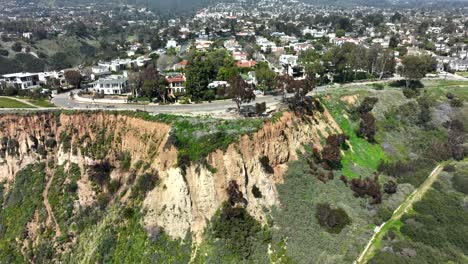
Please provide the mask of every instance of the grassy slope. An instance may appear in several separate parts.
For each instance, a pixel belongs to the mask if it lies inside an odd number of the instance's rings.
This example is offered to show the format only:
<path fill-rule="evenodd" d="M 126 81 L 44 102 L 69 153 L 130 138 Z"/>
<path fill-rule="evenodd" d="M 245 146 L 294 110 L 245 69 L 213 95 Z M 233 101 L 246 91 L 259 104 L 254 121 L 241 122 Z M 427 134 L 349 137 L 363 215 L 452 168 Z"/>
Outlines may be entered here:
<path fill-rule="evenodd" d="M 456 172 L 442 172 L 440 177 L 426 193 L 421 200 L 414 204 L 413 209 L 404 214 L 401 220 L 387 227 L 387 231 L 393 232 L 394 236 L 392 237 L 387 234 L 382 240 L 378 246 L 390 248 L 396 253 L 389 251 L 380 251 L 368 262 L 378 264 L 390 263 L 394 264 L 403 263 L 467 263 L 468 259 L 468 249 L 466 246 L 468 242 L 466 234 L 468 232 L 466 224 L 468 220 L 468 213 L 464 207 L 466 200 L 466 195 L 454 189 L 453 177 L 457 174 L 462 175 L 468 183 L 468 165 L 467 160 L 455 163 L 457 170 Z M 401 254 L 403 249 L 416 252 L 417 257 L 411 257 L 407 254 Z M 467 184 L 464 191 L 468 192 Z"/>
<path fill-rule="evenodd" d="M 0 108 L 34 108 L 33 106 L 29 105 L 14 99 L 10 98 L 8 98 L 0 97 Z"/>
<path fill-rule="evenodd" d="M 359 126 L 359 121 L 351 120 L 347 114 L 347 110 L 350 110 L 352 106 L 341 100 L 341 97 L 348 94 L 347 92 L 335 92 L 330 94 L 330 97 L 324 98 L 321 100 L 329 110 L 334 118 L 340 126 L 345 134 L 350 137 L 350 143 L 352 147 L 348 150 L 344 151 L 342 162 L 342 173 L 350 178 L 358 177 L 363 174 L 369 175 L 376 170 L 381 161 L 386 159 L 386 156 L 382 148 L 379 144 L 371 144 L 366 140 L 357 136 L 355 132 Z M 358 92 L 360 100 L 368 95 L 368 91 L 362 90 Z M 354 91 L 349 93 L 355 95 L 357 93 Z"/>

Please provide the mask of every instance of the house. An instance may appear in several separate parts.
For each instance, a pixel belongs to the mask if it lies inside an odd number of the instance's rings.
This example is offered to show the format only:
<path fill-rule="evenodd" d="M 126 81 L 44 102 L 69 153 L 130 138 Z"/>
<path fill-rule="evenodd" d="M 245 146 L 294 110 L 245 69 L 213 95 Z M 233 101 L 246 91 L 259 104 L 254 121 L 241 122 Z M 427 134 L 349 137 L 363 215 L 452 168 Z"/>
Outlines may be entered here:
<path fill-rule="evenodd" d="M 185 85 L 186 79 L 184 74 L 177 74 L 175 75 L 166 77 L 167 80 L 169 84 L 169 89 L 170 89 L 172 93 L 185 93 Z"/>
<path fill-rule="evenodd" d="M 238 51 L 236 51 L 232 53 L 233 58 L 235 61 L 246 60 L 247 60 L 248 56 L 248 54 L 244 52 Z"/>
<path fill-rule="evenodd" d="M 270 41 L 267 39 L 263 37 L 257 37 L 256 42 L 257 45 L 259 45 L 262 52 L 268 52 L 268 51 L 272 52 L 276 52 L 277 48 L 276 44 L 274 42 Z"/>
<path fill-rule="evenodd" d="M 47 85 L 55 85 L 66 86 L 67 83 L 64 76 L 64 71 L 56 72 L 57 71 L 54 71 L 50 72 L 44 72 L 38 73 L 40 83 Z"/>
<path fill-rule="evenodd" d="M 228 87 L 229 85 L 230 84 L 226 81 L 215 81 L 208 84 L 208 86 L 209 89 L 215 89 L 219 87 Z"/>
<path fill-rule="evenodd" d="M 279 61 L 282 65 L 287 65 L 296 66 L 298 61 L 298 56 L 294 55 L 290 55 L 284 54 L 280 56 Z"/>
<path fill-rule="evenodd" d="M 236 62 L 236 66 L 240 68 L 252 68 L 256 66 L 257 62 L 254 60 L 241 60 Z"/>
<path fill-rule="evenodd" d="M 450 68 L 455 71 L 467 71 L 468 69 L 468 60 L 462 60 L 456 59 L 458 60 L 454 60 L 449 63 Z"/>
<path fill-rule="evenodd" d="M 7 74 L 3 75 L 3 78 L 7 84 L 11 85 L 19 89 L 31 89 L 40 87 L 39 73 L 33 73 L 21 72 L 23 73 L 19 73 Z"/>
<path fill-rule="evenodd" d="M 183 69 L 185 69 L 185 68 L 188 64 L 188 60 L 182 60 L 182 61 L 173 65 L 173 70 L 175 71 Z"/>
<path fill-rule="evenodd" d="M 214 42 L 205 40 L 198 39 L 195 42 L 195 46 L 197 50 L 204 51 L 208 50 Z"/>
<path fill-rule="evenodd" d="M 166 49 L 170 49 L 172 48 L 176 50 L 179 50 L 180 48 L 180 47 L 177 42 L 176 40 L 172 39 L 168 41 L 166 45 Z"/>
<path fill-rule="evenodd" d="M 92 89 L 97 93 L 105 94 L 110 95 L 120 95 L 125 93 L 128 92 L 129 86 L 128 78 L 124 75 L 113 75 L 106 77 L 98 80 L 92 84 Z"/>

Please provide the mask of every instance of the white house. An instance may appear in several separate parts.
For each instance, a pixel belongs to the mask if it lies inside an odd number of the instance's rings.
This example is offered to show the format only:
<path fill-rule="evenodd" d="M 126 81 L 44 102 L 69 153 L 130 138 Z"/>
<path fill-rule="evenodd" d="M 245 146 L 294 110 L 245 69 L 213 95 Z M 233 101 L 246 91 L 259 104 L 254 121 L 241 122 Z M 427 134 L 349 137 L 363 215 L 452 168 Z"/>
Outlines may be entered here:
<path fill-rule="evenodd" d="M 185 85 L 186 79 L 184 74 L 179 74 L 175 75 L 166 77 L 167 80 L 169 84 L 169 89 L 170 89 L 172 93 L 185 93 Z"/>
<path fill-rule="evenodd" d="M 457 60 L 459 59 L 451 61 L 449 65 L 452 70 L 457 71 L 467 71 L 468 69 L 468 60 Z"/>
<path fill-rule="evenodd" d="M 93 90 L 97 93 L 105 94 L 110 95 L 119 95 L 128 92 L 129 85 L 128 78 L 124 75 L 112 75 L 105 78 L 102 78 L 92 84 L 93 86 Z"/>
<path fill-rule="evenodd" d="M 281 64 L 286 65 L 296 66 L 298 61 L 298 56 L 294 55 L 290 55 L 284 54 L 280 56 L 279 61 Z"/>
<path fill-rule="evenodd" d="M 3 78 L 7 84 L 13 85 L 15 87 L 19 89 L 30 89 L 40 87 L 39 73 L 33 73 L 21 72 L 23 73 L 19 73 L 7 74 L 3 75 Z"/>

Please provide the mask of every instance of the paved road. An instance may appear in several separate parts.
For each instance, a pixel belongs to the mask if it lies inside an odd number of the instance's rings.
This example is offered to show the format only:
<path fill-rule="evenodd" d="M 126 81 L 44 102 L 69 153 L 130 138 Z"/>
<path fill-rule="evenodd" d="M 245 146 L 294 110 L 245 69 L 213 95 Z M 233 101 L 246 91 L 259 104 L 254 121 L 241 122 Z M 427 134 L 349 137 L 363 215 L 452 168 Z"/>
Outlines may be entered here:
<path fill-rule="evenodd" d="M 86 103 L 79 102 L 70 98 L 68 93 L 58 95 L 52 99 L 52 103 L 61 108 L 68 109 L 93 109 L 116 110 L 141 110 L 156 113 L 175 113 L 173 114 L 182 113 L 195 113 L 199 114 L 204 113 L 225 113 L 229 111 L 235 111 L 237 107 L 235 103 L 230 100 L 214 101 L 210 103 L 206 102 L 198 104 L 184 104 L 162 105 L 151 104 L 147 105 L 125 104 Z M 272 107 L 280 103 L 282 98 L 281 96 L 273 96 L 267 95 L 265 96 L 257 96 L 256 100 L 251 103 L 245 105 L 255 105 L 255 103 L 260 103 L 265 102 L 268 107 Z"/>
<path fill-rule="evenodd" d="M 363 264 L 368 262 L 373 255 L 378 250 L 377 246 L 377 242 L 382 240 L 383 237 L 386 233 L 391 225 L 400 220 L 403 215 L 411 209 L 414 203 L 422 199 L 425 193 L 430 189 L 433 184 L 438 178 L 443 168 L 443 164 L 439 164 L 431 173 L 426 180 L 422 183 L 420 187 L 413 191 L 406 199 L 394 212 L 392 216 L 388 221 L 384 223 L 375 230 L 374 234 L 369 242 L 366 246 L 364 250 L 358 258 L 355 263 Z"/>

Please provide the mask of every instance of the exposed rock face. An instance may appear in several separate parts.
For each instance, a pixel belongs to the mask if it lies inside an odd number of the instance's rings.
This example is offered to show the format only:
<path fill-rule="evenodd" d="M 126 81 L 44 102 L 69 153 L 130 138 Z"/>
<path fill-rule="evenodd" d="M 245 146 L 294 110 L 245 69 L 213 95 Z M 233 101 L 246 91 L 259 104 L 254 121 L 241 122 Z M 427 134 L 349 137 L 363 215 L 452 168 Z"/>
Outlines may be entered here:
<path fill-rule="evenodd" d="M 162 226 L 167 233 L 177 237 L 184 237 L 187 231 L 191 230 L 199 242 L 207 222 L 228 197 L 226 189 L 230 181 L 236 181 L 247 202 L 247 210 L 260 221 L 265 221 L 264 210 L 279 203 L 277 195 L 276 184 L 283 182 L 283 175 L 287 168 L 286 163 L 297 158 L 297 151 L 301 149 L 303 144 L 312 144 L 321 149 L 319 132 L 326 137 L 331 133 L 342 132 L 327 111 L 323 115 L 319 114 L 313 118 L 302 119 L 290 113 L 285 113 L 281 119 L 275 123 L 268 123 L 259 131 L 251 136 L 243 136 L 238 143 L 230 145 L 226 151 L 219 150 L 207 156 L 207 162 L 214 170 L 198 164 L 191 165 L 184 173 L 180 168 L 168 170 L 162 180 L 161 184 L 148 195 L 145 201 L 145 206 L 150 210 L 145 219 L 147 226 Z M 260 157 L 268 157 L 270 165 L 275 173 L 268 173 L 260 161 Z M 252 191 L 254 187 L 261 191 L 261 197 L 255 197 Z"/>
<path fill-rule="evenodd" d="M 116 167 L 111 176 L 131 185 L 126 179 L 145 170 L 157 171 L 160 178 L 160 184 L 145 197 L 144 206 L 148 212 L 144 219 L 146 227 L 161 227 L 172 237 L 184 237 L 190 230 L 198 242 L 207 222 L 228 197 L 226 189 L 230 181 L 236 182 L 246 201 L 246 209 L 260 221 L 265 221 L 264 210 L 279 204 L 276 185 L 282 183 L 287 161 L 297 159 L 297 152 L 305 144 L 313 144 L 320 149 L 320 138 L 329 134 L 341 132 L 329 113 L 302 118 L 287 112 L 276 123 L 268 122 L 257 132 L 250 136 L 242 136 L 237 143 L 231 144 L 226 151 L 218 150 L 207 156 L 207 165 L 192 164 L 183 170 L 177 167 L 177 149 L 168 142 L 170 125 L 158 123 L 127 116 L 101 113 L 83 113 L 69 114 L 45 113 L 25 116 L 9 115 L 0 116 L 0 181 L 8 183 L 12 182 L 17 171 L 32 163 L 52 157 L 59 164 L 70 162 L 77 163 L 84 172 L 86 167 L 104 159 Z M 96 200 L 86 174 L 78 183 L 79 204 L 90 205 Z M 149 166 L 128 172 L 121 169 L 120 155 L 125 152 L 131 154 L 133 167 L 138 162 L 144 162 Z M 265 169 L 265 165 L 259 160 L 266 156 L 271 170 Z M 129 196 L 123 196 L 123 201 Z"/>

